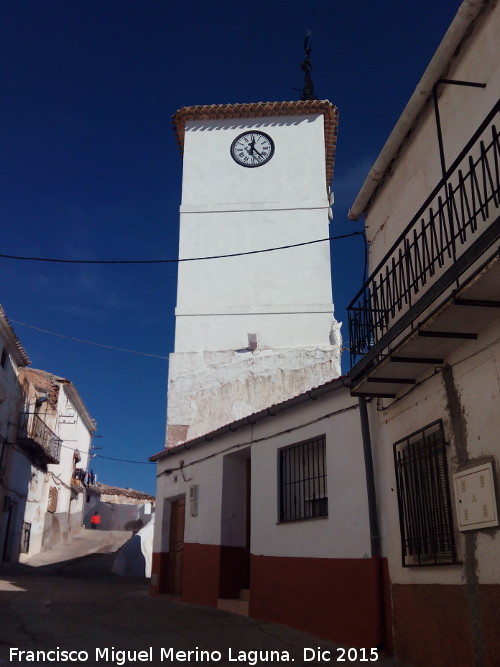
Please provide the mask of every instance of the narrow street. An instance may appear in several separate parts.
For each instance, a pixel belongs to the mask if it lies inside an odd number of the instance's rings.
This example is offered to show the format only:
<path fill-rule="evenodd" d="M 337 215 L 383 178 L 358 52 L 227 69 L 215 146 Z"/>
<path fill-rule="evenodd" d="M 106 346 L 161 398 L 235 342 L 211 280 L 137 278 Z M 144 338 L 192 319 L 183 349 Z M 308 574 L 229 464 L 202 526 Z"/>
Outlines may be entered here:
<path fill-rule="evenodd" d="M 2 610 L 2 621 L 0 625 L 0 664 L 41 665 L 52 663 L 77 662 L 87 665 L 170 664 L 199 663 L 225 665 L 255 665 L 293 661 L 300 665 L 354 664 L 364 665 L 370 662 L 370 649 L 347 652 L 332 644 L 282 626 L 238 616 L 208 608 L 184 604 L 166 597 L 153 598 L 148 595 L 149 579 L 116 577 L 110 570 L 116 551 L 129 534 L 100 531 L 86 531 L 69 545 L 33 558 L 30 564 L 10 566 L 0 572 L 0 603 Z M 380 657 L 375 664 L 395 667 L 400 663 Z M 55 652 L 36 656 L 36 651 Z"/>

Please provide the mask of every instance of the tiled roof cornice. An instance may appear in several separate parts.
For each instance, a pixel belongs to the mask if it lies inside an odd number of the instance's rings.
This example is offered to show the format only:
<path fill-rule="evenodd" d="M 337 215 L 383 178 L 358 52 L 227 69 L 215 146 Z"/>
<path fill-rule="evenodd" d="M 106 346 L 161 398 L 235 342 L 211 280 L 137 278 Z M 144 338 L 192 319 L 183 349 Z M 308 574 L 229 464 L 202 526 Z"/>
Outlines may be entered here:
<path fill-rule="evenodd" d="M 110 486 L 102 483 L 98 483 L 93 485 L 89 485 L 88 488 L 93 494 L 100 495 L 111 495 L 122 496 L 149 502 L 155 501 L 155 496 L 133 489 Z"/>
<path fill-rule="evenodd" d="M 264 102 L 241 104 L 213 105 L 202 105 L 182 107 L 172 116 L 174 129 L 179 147 L 182 153 L 184 146 L 185 126 L 186 122 L 195 120 L 242 119 L 302 115 L 323 114 L 324 118 L 325 151 L 326 161 L 326 177 L 327 187 L 331 183 L 333 175 L 338 119 L 338 109 L 327 100 L 307 100 L 305 101 L 277 102 Z"/>
<path fill-rule="evenodd" d="M 11 345 L 10 352 L 14 354 L 16 363 L 20 366 L 26 366 L 32 364 L 13 329 L 8 319 L 2 306 L 0 304 L 0 329 L 3 330 L 4 336 L 7 338 Z"/>

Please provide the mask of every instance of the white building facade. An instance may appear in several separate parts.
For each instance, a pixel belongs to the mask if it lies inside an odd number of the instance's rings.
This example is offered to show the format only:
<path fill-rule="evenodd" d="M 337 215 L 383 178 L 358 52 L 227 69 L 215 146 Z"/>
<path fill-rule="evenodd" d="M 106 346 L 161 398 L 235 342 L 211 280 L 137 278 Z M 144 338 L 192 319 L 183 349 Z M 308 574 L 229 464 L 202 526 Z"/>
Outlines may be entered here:
<path fill-rule="evenodd" d="M 92 435 L 96 427 L 74 385 L 68 380 L 43 371 L 25 368 L 20 371 L 19 378 L 22 388 L 24 404 L 18 416 L 15 443 L 17 454 L 14 465 L 11 470 L 11 478 L 24 481 L 25 487 L 25 502 L 19 561 L 26 562 L 32 555 L 46 550 L 77 533 L 82 528 L 85 497 L 84 478 L 88 467 Z"/>
<path fill-rule="evenodd" d="M 152 573 L 152 593 L 178 594 L 183 601 L 228 609 L 239 609 L 253 617 L 286 624 L 322 637 L 357 646 L 374 647 L 384 642 L 380 634 L 384 577 L 383 563 L 371 557 L 370 532 L 363 449 L 358 400 L 350 396 L 345 377 L 341 378 L 151 457 L 158 462 L 158 482 L 156 524 L 162 528 L 155 532 Z M 249 601 L 237 602 L 241 596 Z"/>
<path fill-rule="evenodd" d="M 470 1 L 464 2 L 351 208 L 352 219 L 365 215 L 371 275 L 350 306 L 350 338 L 353 363 L 351 375 L 353 395 L 371 396 L 371 417 L 383 551 L 389 569 L 395 653 L 414 666 L 434 664 L 491 666 L 499 664 L 498 617 L 500 586 L 498 506 L 500 367 L 499 161 L 500 7 L 494 2 Z"/>
<path fill-rule="evenodd" d="M 180 241 L 175 346 L 169 365 L 167 447 L 190 439 L 340 375 L 340 328 L 333 316 L 329 243 L 309 243 L 329 237 L 329 184 L 332 178 L 337 125 L 337 110 L 327 101 L 299 102 L 200 106 L 182 108 L 174 115 L 174 125 L 183 154 L 183 184 L 180 217 Z M 253 251 L 296 245 L 288 249 L 259 253 Z M 199 257 L 212 259 L 200 261 L 183 261 Z"/>
<path fill-rule="evenodd" d="M 0 562 L 10 561 L 16 558 L 21 540 L 24 506 L 26 495 L 26 480 L 13 475 L 11 470 L 15 467 L 17 452 L 12 445 L 16 437 L 16 427 L 22 404 L 22 395 L 18 375 L 19 369 L 29 365 L 30 360 L 10 324 L 2 307 L 0 305 Z"/>

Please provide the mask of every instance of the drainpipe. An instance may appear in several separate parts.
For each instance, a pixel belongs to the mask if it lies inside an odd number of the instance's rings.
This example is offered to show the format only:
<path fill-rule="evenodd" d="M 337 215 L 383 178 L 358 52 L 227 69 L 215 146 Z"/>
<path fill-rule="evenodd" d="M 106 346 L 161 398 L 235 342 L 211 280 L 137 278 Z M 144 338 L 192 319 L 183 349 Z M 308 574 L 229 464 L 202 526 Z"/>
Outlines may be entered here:
<path fill-rule="evenodd" d="M 371 556 L 375 586 L 376 617 L 375 622 L 377 647 L 380 651 L 384 647 L 385 639 L 385 620 L 384 587 L 381 554 L 381 544 L 377 510 L 376 494 L 371 441 L 366 400 L 364 396 L 358 397 L 365 468 L 368 503 Z"/>

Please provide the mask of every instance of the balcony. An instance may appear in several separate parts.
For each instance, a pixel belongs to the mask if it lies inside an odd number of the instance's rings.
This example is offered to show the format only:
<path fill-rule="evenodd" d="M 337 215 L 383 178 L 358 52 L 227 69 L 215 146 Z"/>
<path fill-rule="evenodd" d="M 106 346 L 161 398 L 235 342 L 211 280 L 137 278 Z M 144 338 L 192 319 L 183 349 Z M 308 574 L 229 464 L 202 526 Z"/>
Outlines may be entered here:
<path fill-rule="evenodd" d="M 442 363 L 449 354 L 466 340 L 477 339 L 479 331 L 500 315 L 500 255 L 498 245 L 500 234 L 500 148 L 497 128 L 500 106 L 498 102 L 460 153 L 455 161 L 370 276 L 348 307 L 353 394 L 395 397 L 400 391 L 413 384 L 427 367 Z"/>
<path fill-rule="evenodd" d="M 60 453 L 62 440 L 48 427 L 38 414 L 34 413 L 20 413 L 17 435 L 17 442 L 26 450 L 28 454 L 36 463 L 43 464 L 57 464 L 60 460 Z"/>

